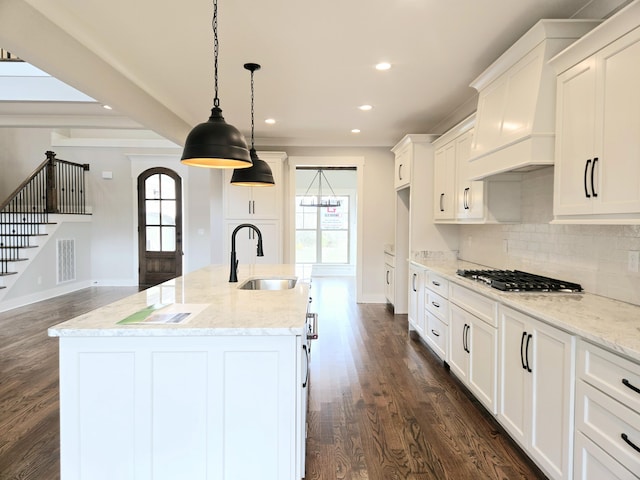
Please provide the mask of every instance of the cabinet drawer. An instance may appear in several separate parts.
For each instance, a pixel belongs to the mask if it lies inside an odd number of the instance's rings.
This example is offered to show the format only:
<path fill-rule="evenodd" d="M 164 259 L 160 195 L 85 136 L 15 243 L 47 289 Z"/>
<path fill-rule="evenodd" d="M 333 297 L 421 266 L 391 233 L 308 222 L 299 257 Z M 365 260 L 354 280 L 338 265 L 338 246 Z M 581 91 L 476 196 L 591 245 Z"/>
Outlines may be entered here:
<path fill-rule="evenodd" d="M 426 309 L 441 320 L 448 325 L 448 300 L 440 295 L 434 292 L 427 288 L 425 291 L 425 305 Z"/>
<path fill-rule="evenodd" d="M 395 256 L 389 253 L 385 252 L 384 255 L 384 263 L 392 267 L 395 267 Z"/>
<path fill-rule="evenodd" d="M 425 331 L 427 343 L 431 346 L 434 351 L 439 355 L 442 360 L 446 360 L 446 351 L 448 343 L 448 326 L 442 322 L 439 318 L 429 312 L 425 312 L 426 322 Z"/>
<path fill-rule="evenodd" d="M 640 452 L 633 447 L 640 448 L 640 414 L 626 407 L 583 381 L 578 381 L 576 393 L 576 429 L 582 432 L 594 442 L 618 461 L 626 468 L 633 472 L 640 472 Z M 623 434 L 627 439 L 623 439 Z"/>
<path fill-rule="evenodd" d="M 469 289 L 456 284 L 452 283 L 450 287 L 450 294 L 449 299 L 465 310 L 479 318 L 490 325 L 496 327 L 498 326 L 497 312 L 498 302 L 475 292 Z"/>
<path fill-rule="evenodd" d="M 621 402 L 628 407 L 640 413 L 640 365 L 584 341 L 580 341 L 578 347 L 577 377 L 583 380 Z"/>
<path fill-rule="evenodd" d="M 448 298 L 449 294 L 449 282 L 445 279 L 437 274 L 430 271 L 427 274 L 427 280 L 426 287 L 440 295 L 445 298 Z"/>
<path fill-rule="evenodd" d="M 604 479 L 613 480 L 637 480 L 637 477 L 623 467 L 608 454 L 580 432 L 576 432 L 575 441 L 575 455 L 574 460 L 575 470 L 573 478 L 577 480 L 600 480 Z"/>

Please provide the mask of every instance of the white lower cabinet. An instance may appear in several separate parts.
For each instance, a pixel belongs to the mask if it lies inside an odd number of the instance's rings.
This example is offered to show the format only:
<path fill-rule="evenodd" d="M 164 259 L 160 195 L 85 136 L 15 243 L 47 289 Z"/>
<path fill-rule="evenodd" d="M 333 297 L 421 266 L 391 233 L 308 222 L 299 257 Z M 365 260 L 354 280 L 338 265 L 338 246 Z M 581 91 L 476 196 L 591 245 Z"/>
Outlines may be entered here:
<path fill-rule="evenodd" d="M 384 287 L 385 297 L 388 303 L 394 306 L 395 302 L 395 285 L 394 281 L 395 267 L 395 257 L 389 253 L 385 252 L 385 259 L 384 282 Z"/>
<path fill-rule="evenodd" d="M 575 337 L 509 307 L 500 306 L 500 360 L 499 364 L 500 380 L 500 398 L 497 418 L 514 439 L 522 446 L 551 479 L 571 479 L 572 465 L 574 368 Z"/>
<path fill-rule="evenodd" d="M 581 432 L 577 431 L 575 437 L 575 442 L 574 447 L 575 453 L 574 480 L 636 480 L 639 478 L 623 467 L 610 455 L 599 447 Z"/>
<path fill-rule="evenodd" d="M 583 341 L 578 343 L 576 397 L 576 442 L 574 450 L 575 472 L 574 478 L 582 480 L 611 479 L 640 479 L 640 365 Z"/>
<path fill-rule="evenodd" d="M 424 295 L 425 269 L 412 263 L 409 266 L 409 299 L 408 297 L 409 307 L 408 316 L 409 328 L 416 330 L 422 336 L 424 336 L 425 323 L 424 310 Z"/>
<path fill-rule="evenodd" d="M 431 271 L 427 271 L 425 280 L 424 297 L 425 332 L 424 337 L 425 341 L 432 349 L 444 362 L 448 362 L 449 325 L 448 281 L 440 276 Z"/>
<path fill-rule="evenodd" d="M 494 324 L 488 322 L 481 317 L 487 316 L 495 321 L 495 313 L 498 303 L 458 285 L 452 287 L 450 295 L 449 316 L 449 363 L 451 370 L 470 390 L 483 405 L 492 413 L 496 414 L 497 370 L 497 330 Z M 478 306 L 484 311 L 477 311 Z M 480 316 L 470 312 L 477 312 Z"/>

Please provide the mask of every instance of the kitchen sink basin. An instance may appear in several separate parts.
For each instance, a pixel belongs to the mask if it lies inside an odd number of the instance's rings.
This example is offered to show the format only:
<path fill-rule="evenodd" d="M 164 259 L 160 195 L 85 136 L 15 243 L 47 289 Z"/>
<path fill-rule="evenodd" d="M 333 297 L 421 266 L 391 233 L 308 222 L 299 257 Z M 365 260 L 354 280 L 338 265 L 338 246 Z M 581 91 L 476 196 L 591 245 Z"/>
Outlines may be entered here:
<path fill-rule="evenodd" d="M 249 290 L 285 290 L 293 288 L 297 282 L 297 277 L 275 278 L 273 277 L 255 277 L 247 280 L 238 286 L 238 289 Z"/>

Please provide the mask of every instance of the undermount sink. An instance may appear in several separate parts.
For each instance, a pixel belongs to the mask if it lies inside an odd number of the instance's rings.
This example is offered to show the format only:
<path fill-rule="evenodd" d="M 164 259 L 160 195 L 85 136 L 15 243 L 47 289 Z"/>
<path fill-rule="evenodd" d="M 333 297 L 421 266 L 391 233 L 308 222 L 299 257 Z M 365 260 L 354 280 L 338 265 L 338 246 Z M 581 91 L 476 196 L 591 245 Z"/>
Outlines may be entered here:
<path fill-rule="evenodd" d="M 297 277 L 276 278 L 272 277 L 263 277 L 255 278 L 255 277 L 247 280 L 238 286 L 238 289 L 249 290 L 285 290 L 293 288 L 297 282 Z"/>

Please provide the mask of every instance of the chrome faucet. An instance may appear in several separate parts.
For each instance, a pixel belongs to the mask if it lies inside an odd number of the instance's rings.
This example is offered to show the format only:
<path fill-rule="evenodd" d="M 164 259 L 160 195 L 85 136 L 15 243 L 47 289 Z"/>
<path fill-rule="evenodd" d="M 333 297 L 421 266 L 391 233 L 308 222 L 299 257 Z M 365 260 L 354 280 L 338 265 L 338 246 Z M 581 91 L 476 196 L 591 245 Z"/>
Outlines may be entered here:
<path fill-rule="evenodd" d="M 230 267 L 230 273 L 229 282 L 237 282 L 237 271 L 238 261 L 236 258 L 236 233 L 241 229 L 245 227 L 253 229 L 257 233 L 258 237 L 257 250 L 257 256 L 261 257 L 264 256 L 263 249 L 262 236 L 260 230 L 256 226 L 252 224 L 245 223 L 237 226 L 234 230 L 232 234 L 231 254 Z"/>

